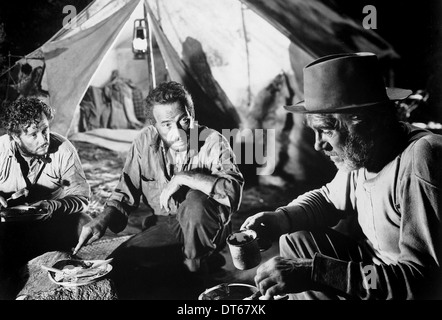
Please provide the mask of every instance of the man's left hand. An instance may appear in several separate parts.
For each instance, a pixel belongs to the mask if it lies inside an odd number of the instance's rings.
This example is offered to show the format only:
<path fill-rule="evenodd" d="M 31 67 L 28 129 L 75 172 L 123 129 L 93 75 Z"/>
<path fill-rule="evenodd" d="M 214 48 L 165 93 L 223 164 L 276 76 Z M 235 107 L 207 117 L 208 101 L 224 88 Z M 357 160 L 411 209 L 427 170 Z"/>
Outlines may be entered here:
<path fill-rule="evenodd" d="M 160 207 L 164 209 L 168 212 L 172 211 L 171 210 L 169 203 L 169 202 L 174 194 L 179 190 L 182 185 L 180 181 L 180 176 L 175 174 L 166 186 L 164 190 L 162 192 L 160 196 Z"/>
<path fill-rule="evenodd" d="M 296 293 L 312 289 L 311 273 L 312 271 L 312 259 L 289 259 L 277 256 L 272 258 L 264 263 L 257 269 L 257 273 L 254 279 L 256 285 L 261 292 L 264 300 L 269 300 L 278 295 L 283 295 L 289 293 Z"/>
<path fill-rule="evenodd" d="M 31 206 L 35 208 L 41 212 L 45 214 L 51 215 L 53 212 L 54 207 L 49 200 L 43 200 L 32 204 Z"/>

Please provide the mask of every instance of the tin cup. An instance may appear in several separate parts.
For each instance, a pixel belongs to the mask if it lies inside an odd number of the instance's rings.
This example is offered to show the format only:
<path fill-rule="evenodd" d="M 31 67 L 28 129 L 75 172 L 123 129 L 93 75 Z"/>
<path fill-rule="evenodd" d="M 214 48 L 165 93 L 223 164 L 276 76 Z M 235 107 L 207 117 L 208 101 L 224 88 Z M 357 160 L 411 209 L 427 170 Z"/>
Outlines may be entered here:
<path fill-rule="evenodd" d="M 236 268 L 240 270 L 245 270 L 250 269 L 258 265 L 261 261 L 261 255 L 256 232 L 253 230 L 242 230 L 231 233 L 227 238 L 227 242 L 231 255 L 233 263 Z"/>

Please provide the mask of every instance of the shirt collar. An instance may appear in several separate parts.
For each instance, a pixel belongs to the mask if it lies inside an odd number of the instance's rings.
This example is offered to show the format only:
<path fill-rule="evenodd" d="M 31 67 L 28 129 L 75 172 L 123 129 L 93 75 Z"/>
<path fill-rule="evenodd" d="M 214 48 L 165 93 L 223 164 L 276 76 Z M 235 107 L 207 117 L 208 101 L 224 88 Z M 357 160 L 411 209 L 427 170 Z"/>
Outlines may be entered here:
<path fill-rule="evenodd" d="M 157 130 L 153 125 L 152 127 L 152 132 L 149 147 L 153 148 L 154 151 L 157 152 L 161 149 L 159 148 L 163 148 L 163 142 L 159 135 L 158 131 Z"/>

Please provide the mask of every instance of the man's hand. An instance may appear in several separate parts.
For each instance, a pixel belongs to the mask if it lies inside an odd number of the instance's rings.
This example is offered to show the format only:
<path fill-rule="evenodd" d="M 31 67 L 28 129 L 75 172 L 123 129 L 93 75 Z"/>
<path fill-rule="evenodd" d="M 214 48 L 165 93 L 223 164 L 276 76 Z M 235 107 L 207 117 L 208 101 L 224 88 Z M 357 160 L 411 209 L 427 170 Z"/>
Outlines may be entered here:
<path fill-rule="evenodd" d="M 22 188 L 24 189 L 21 189 L 12 194 L 8 199 L 3 198 L 5 197 L 0 196 L 0 210 L 3 206 L 4 208 L 8 207 L 8 206 L 7 202 L 10 200 L 14 200 L 19 198 L 23 196 L 26 197 L 28 196 L 29 192 L 30 191 L 26 188 Z"/>
<path fill-rule="evenodd" d="M 4 197 L 0 196 L 0 209 L 5 208 L 8 206 L 7 203 L 6 199 Z"/>
<path fill-rule="evenodd" d="M 46 200 L 42 200 L 32 204 L 31 206 L 44 213 L 50 215 L 53 213 L 53 207 L 50 202 Z"/>
<path fill-rule="evenodd" d="M 164 209 L 168 212 L 172 210 L 171 209 L 169 205 L 169 202 L 174 194 L 179 190 L 182 185 L 180 182 L 180 176 L 175 174 L 160 195 L 160 207 Z"/>
<path fill-rule="evenodd" d="M 263 300 L 271 300 L 275 296 L 290 293 L 296 293 L 312 289 L 312 285 L 311 276 L 313 260 L 309 259 L 288 259 L 277 256 L 279 257 L 274 257 L 264 263 L 257 269 L 257 273 L 254 279 L 257 287 L 263 295 Z"/>
<path fill-rule="evenodd" d="M 101 219 L 100 220 L 94 219 L 82 227 L 82 230 L 77 244 L 73 251 L 73 256 L 80 250 L 82 246 L 86 244 L 90 244 L 101 238 L 104 234 L 107 228 L 107 222 Z"/>
<path fill-rule="evenodd" d="M 280 235 L 286 232 L 286 226 L 287 224 L 283 216 L 276 215 L 274 211 L 263 211 L 265 212 L 260 212 L 247 218 L 242 225 L 240 229 L 251 229 L 255 231 L 259 237 L 263 238 L 278 239 Z"/>

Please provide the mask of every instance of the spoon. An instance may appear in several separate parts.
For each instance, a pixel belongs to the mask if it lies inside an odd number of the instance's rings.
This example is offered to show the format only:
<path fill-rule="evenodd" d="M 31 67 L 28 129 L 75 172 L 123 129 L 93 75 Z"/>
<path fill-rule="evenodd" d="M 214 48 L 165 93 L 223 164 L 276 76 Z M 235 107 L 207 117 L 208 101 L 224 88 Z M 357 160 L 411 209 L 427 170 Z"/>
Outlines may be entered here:
<path fill-rule="evenodd" d="M 29 194 L 29 190 L 27 188 L 23 188 L 14 193 L 7 199 L 6 200 L 7 202 L 11 200 L 15 200 L 15 199 L 19 198 L 24 195 L 25 197 Z"/>
<path fill-rule="evenodd" d="M 103 265 L 111 263 L 113 260 L 113 258 L 111 258 L 106 260 L 90 261 L 86 261 L 79 259 L 73 259 L 71 260 L 80 263 L 81 267 L 88 269 L 96 268 Z"/>
<path fill-rule="evenodd" d="M 46 270 L 47 271 L 51 271 L 57 273 L 64 273 L 64 271 L 56 268 L 46 266 L 42 265 L 41 264 L 41 268 Z"/>
<path fill-rule="evenodd" d="M 91 266 L 88 268 L 96 268 L 103 265 L 108 264 L 110 264 L 113 260 L 113 258 L 109 258 L 111 259 L 101 260 L 103 261 L 97 261 L 93 262 Z"/>

